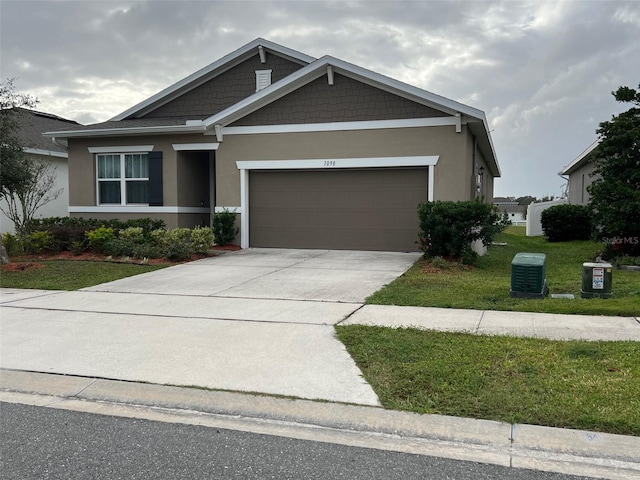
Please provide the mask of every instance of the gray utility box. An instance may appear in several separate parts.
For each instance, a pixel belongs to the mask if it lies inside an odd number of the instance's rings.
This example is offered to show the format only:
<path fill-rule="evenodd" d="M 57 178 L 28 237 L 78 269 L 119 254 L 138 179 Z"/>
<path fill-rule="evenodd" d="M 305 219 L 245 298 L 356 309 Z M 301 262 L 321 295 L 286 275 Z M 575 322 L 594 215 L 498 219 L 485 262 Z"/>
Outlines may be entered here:
<path fill-rule="evenodd" d="M 582 281 L 581 298 L 611 298 L 612 294 L 612 265 L 608 263 L 583 263 Z"/>
<path fill-rule="evenodd" d="M 546 278 L 546 255 L 541 253 L 517 253 L 513 259 L 511 265 L 511 287 L 510 294 L 512 297 L 525 298 L 544 298 L 548 293 Z"/>

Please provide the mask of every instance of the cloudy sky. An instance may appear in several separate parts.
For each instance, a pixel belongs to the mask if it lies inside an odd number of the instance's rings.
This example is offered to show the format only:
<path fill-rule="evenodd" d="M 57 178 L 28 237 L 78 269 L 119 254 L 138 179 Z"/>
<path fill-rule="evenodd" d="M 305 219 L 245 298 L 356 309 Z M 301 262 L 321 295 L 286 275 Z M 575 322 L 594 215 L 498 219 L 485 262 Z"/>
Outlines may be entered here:
<path fill-rule="evenodd" d="M 561 195 L 564 181 L 556 174 L 595 140 L 598 123 L 625 109 L 609 93 L 622 84 L 636 88 L 640 82 L 640 1 L 589 0 L 553 1 L 333 1 L 137 1 L 133 0 L 71 1 L 0 0 L 0 74 L 2 81 L 14 77 L 17 90 L 39 98 L 38 109 L 88 124 L 108 119 L 259 36 L 313 56 L 331 55 L 480 109 L 487 114 L 503 176 L 496 181 L 496 196 Z"/>

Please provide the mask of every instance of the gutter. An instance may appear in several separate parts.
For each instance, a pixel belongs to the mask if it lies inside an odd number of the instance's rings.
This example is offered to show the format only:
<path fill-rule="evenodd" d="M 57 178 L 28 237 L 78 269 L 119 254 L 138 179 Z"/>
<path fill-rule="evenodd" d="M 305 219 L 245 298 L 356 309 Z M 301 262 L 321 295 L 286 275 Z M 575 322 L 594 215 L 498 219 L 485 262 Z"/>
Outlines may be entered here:
<path fill-rule="evenodd" d="M 54 138 L 54 143 L 58 144 L 56 138 L 90 137 L 95 136 L 137 135 L 157 134 L 188 133 L 203 133 L 207 131 L 207 127 L 200 122 L 198 125 L 179 125 L 167 126 L 145 127 L 114 128 L 106 129 L 77 130 L 67 131 L 44 132 L 42 136 Z"/>

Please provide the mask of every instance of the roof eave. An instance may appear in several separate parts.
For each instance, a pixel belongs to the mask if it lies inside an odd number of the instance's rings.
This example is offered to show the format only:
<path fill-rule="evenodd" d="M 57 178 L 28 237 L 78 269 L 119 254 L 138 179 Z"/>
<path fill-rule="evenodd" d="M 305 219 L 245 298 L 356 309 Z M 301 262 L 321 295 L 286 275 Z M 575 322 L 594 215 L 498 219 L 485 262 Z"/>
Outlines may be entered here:
<path fill-rule="evenodd" d="M 195 126 L 191 125 L 173 125 L 171 126 L 137 127 L 114 128 L 83 130 L 45 132 L 42 136 L 57 138 L 101 137 L 106 136 L 129 135 L 137 135 L 158 134 L 163 135 L 176 133 L 180 134 L 193 133 L 203 133 L 207 129 L 202 125 Z"/>

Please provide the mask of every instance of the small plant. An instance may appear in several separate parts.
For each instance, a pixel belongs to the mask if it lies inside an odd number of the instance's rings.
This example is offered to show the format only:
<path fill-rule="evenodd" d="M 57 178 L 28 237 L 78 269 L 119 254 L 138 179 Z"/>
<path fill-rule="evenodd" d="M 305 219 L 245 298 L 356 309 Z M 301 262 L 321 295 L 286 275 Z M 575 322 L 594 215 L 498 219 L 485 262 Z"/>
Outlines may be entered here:
<path fill-rule="evenodd" d="M 48 231 L 35 231 L 25 236 L 24 241 L 25 252 L 37 254 L 54 250 L 54 237 L 52 233 Z"/>
<path fill-rule="evenodd" d="M 239 228 L 235 227 L 236 215 L 235 213 L 225 209 L 223 212 L 213 214 L 212 225 L 215 243 L 221 246 L 231 244 L 234 240 L 239 231 Z"/>
<path fill-rule="evenodd" d="M 191 258 L 192 252 L 188 244 L 179 242 L 175 242 L 168 245 L 165 250 L 164 254 L 169 260 L 176 261 L 183 261 Z"/>
<path fill-rule="evenodd" d="M 143 227 L 129 227 L 119 231 L 119 239 L 125 240 L 134 244 L 142 244 L 145 240 Z"/>
<path fill-rule="evenodd" d="M 127 239 L 121 238 L 115 238 L 111 240 L 106 242 L 103 247 L 101 252 L 115 257 L 132 256 L 134 252 L 135 243 Z"/>
<path fill-rule="evenodd" d="M 114 229 L 109 227 L 102 226 L 94 230 L 89 231 L 86 234 L 90 248 L 94 250 L 99 253 L 105 253 L 105 250 L 108 243 L 115 239 Z"/>
<path fill-rule="evenodd" d="M 78 256 L 82 254 L 86 249 L 86 245 L 84 241 L 77 241 L 77 240 L 70 243 L 69 248 L 70 252 L 75 256 Z"/>
<path fill-rule="evenodd" d="M 24 253 L 24 246 L 22 240 L 16 235 L 7 232 L 2 234 L 3 244 L 9 256 L 19 255 Z"/>
<path fill-rule="evenodd" d="M 132 256 L 135 258 L 145 259 L 154 258 L 158 258 L 162 257 L 162 249 L 158 245 L 153 242 L 148 242 L 141 244 L 134 247 Z"/>
<path fill-rule="evenodd" d="M 214 236 L 211 228 L 207 227 L 202 227 L 196 226 L 191 232 L 191 246 L 194 252 L 204 254 L 210 249 L 214 242 Z"/>

